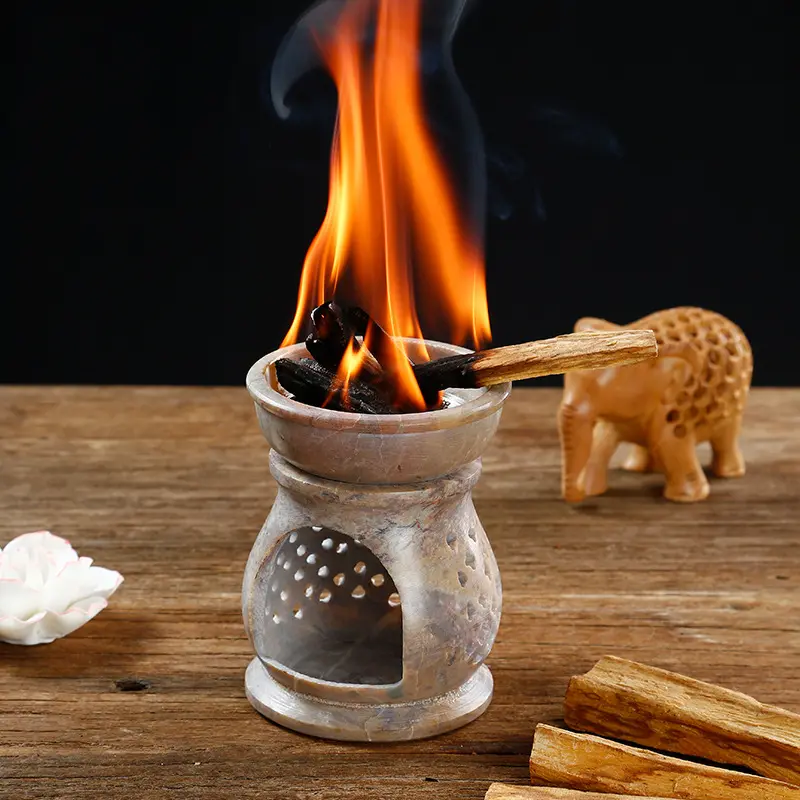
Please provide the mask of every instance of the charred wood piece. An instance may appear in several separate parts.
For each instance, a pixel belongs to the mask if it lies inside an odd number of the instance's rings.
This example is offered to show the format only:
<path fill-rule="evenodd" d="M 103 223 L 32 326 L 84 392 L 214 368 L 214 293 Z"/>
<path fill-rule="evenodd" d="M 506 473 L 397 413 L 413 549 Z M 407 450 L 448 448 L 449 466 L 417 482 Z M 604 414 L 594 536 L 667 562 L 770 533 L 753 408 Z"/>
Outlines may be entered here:
<path fill-rule="evenodd" d="M 346 386 L 336 374 L 310 359 L 295 361 L 288 359 L 279 359 L 274 364 L 276 374 L 281 386 L 299 401 L 317 407 L 323 407 L 334 410 L 371 414 L 393 414 L 397 411 L 375 388 L 358 379 L 351 379 Z"/>

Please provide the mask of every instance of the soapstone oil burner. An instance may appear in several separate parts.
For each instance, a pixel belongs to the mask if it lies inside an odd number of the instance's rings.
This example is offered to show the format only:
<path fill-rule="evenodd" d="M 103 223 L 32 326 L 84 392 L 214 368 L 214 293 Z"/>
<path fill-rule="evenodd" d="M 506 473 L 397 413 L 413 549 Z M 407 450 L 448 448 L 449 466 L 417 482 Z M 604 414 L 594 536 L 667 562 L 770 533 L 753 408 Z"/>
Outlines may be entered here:
<path fill-rule="evenodd" d="M 246 380 L 263 434 L 271 446 L 270 469 L 278 484 L 278 495 L 251 552 L 243 582 L 243 620 L 256 655 L 246 671 L 246 694 L 254 707 L 271 720 L 302 733 L 338 740 L 379 741 L 410 740 L 446 732 L 470 722 L 484 712 L 492 697 L 493 679 L 484 662 L 494 644 L 501 613 L 501 582 L 495 558 L 470 496 L 481 472 L 481 456 L 497 428 L 510 385 L 447 391 L 448 407 L 432 412 L 395 415 L 363 415 L 317 408 L 297 402 L 280 391 L 269 365 L 279 358 L 299 359 L 307 355 L 302 343 L 263 356 L 250 370 Z M 468 352 L 455 346 L 428 342 L 431 358 Z"/>

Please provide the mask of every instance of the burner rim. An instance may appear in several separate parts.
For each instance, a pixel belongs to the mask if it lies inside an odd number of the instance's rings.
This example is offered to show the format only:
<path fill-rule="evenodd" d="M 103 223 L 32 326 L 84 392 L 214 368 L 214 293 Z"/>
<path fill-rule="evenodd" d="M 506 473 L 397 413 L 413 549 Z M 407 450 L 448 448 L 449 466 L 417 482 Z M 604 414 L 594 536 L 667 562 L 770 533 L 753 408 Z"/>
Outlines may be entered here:
<path fill-rule="evenodd" d="M 310 406 L 285 395 L 273 386 L 267 371 L 270 365 L 280 358 L 296 359 L 309 356 L 302 342 L 266 354 L 252 365 L 246 377 L 246 388 L 257 405 L 270 414 L 310 427 L 340 430 L 356 433 L 404 434 L 460 427 L 495 413 L 503 406 L 511 391 L 511 383 L 506 383 L 486 388 L 455 391 L 470 398 L 461 404 L 444 409 L 414 413 L 387 415 L 359 414 Z M 435 358 L 474 352 L 456 345 L 425 339 L 425 343 Z M 402 339 L 412 345 L 420 341 L 410 338 Z"/>

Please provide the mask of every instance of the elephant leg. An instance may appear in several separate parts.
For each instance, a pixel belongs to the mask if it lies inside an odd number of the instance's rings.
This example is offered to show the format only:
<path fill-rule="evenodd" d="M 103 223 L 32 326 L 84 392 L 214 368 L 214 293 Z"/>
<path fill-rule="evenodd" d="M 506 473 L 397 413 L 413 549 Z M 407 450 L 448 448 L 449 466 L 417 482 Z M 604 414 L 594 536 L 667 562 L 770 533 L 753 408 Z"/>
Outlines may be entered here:
<path fill-rule="evenodd" d="M 745 475 L 745 462 L 739 446 L 739 436 L 741 428 L 741 415 L 717 427 L 714 431 L 710 441 L 713 453 L 712 468 L 713 473 L 719 477 L 739 477 Z"/>
<path fill-rule="evenodd" d="M 635 472 L 650 472 L 654 470 L 655 464 L 650 452 L 648 448 L 637 444 L 630 445 L 630 450 L 622 465 L 622 469 Z"/>
<path fill-rule="evenodd" d="M 687 432 L 681 437 L 675 436 L 671 426 L 662 432 L 655 448 L 656 456 L 666 475 L 666 483 L 664 495 L 667 499 L 678 502 L 693 502 L 705 499 L 709 493 L 709 484 L 697 457 L 695 438 Z"/>
<path fill-rule="evenodd" d="M 584 474 L 584 489 L 587 496 L 594 496 L 602 494 L 607 490 L 608 483 L 607 479 L 609 463 L 617 448 L 620 440 L 615 427 L 607 422 L 599 421 L 594 429 L 591 455 L 587 463 Z"/>

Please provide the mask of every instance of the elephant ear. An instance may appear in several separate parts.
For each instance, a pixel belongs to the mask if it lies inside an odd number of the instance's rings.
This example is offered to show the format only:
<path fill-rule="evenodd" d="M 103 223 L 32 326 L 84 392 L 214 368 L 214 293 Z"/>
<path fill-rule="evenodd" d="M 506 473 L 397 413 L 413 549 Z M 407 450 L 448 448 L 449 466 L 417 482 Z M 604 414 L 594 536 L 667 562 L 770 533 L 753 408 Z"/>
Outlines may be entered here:
<path fill-rule="evenodd" d="M 689 364 L 693 372 L 698 372 L 702 369 L 703 363 L 702 355 L 688 342 L 667 342 L 658 346 L 658 358 L 678 358 L 683 360 Z"/>
<path fill-rule="evenodd" d="M 576 322 L 574 328 L 574 332 L 593 331 L 608 331 L 617 330 L 622 327 L 602 318 L 590 317 L 583 317 Z"/>

